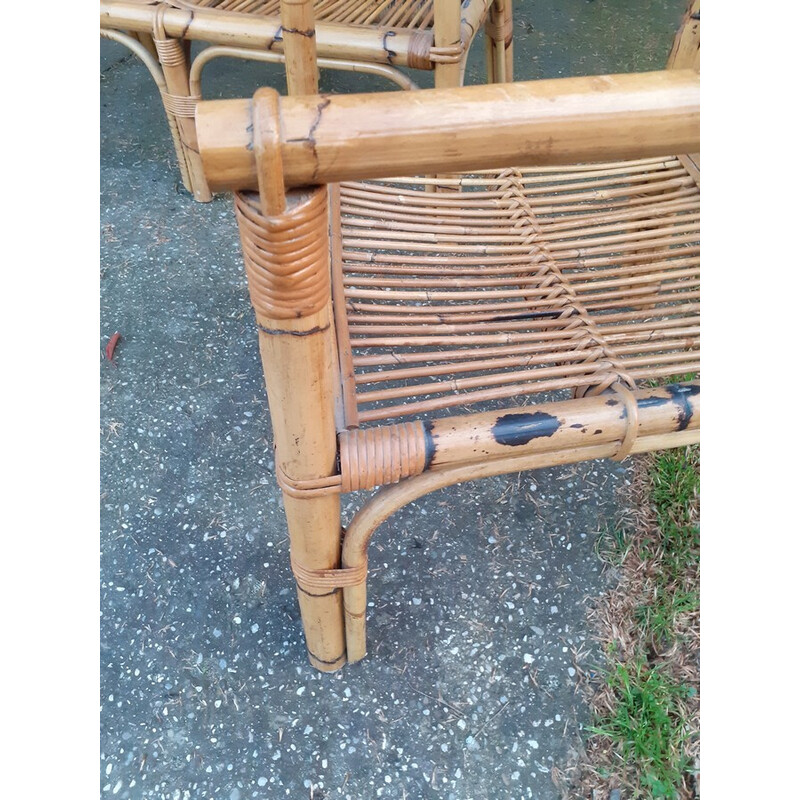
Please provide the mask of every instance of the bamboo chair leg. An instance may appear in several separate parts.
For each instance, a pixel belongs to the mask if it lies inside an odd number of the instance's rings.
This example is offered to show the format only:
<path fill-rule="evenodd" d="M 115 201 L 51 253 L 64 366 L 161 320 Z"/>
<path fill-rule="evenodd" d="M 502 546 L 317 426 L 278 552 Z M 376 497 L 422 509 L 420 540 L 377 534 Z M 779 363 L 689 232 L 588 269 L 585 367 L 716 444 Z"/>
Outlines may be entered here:
<path fill-rule="evenodd" d="M 436 88 L 451 88 L 458 87 L 461 82 L 461 61 L 464 54 L 464 50 L 461 36 L 461 4 L 452 0 L 434 0 L 434 47 L 431 54 L 434 65 L 434 82 Z"/>
<path fill-rule="evenodd" d="M 512 0 L 493 0 L 485 26 L 485 35 L 487 83 L 513 82 L 513 33 Z"/>
<path fill-rule="evenodd" d="M 237 195 L 235 205 L 251 299 L 254 308 L 276 447 L 276 471 L 283 493 L 289 532 L 292 564 L 310 664 L 322 671 L 335 671 L 346 662 L 341 583 L 337 582 L 341 551 L 340 491 L 337 472 L 336 407 L 337 366 L 334 362 L 335 349 L 328 242 L 328 194 L 325 186 L 284 195 L 282 171 L 274 150 L 261 148 L 260 120 L 256 125 L 256 157 L 260 172 L 261 195 Z M 261 113 L 265 102 L 256 95 L 255 101 L 258 119 L 273 125 L 276 117 Z M 277 96 L 267 98 L 275 104 Z"/>
<path fill-rule="evenodd" d="M 155 20 L 153 38 L 165 79 L 167 90 L 163 95 L 164 102 L 168 112 L 175 116 L 180 137 L 180 152 L 177 158 L 185 160 L 189 181 L 187 188 L 198 202 L 209 202 L 212 198 L 203 170 L 199 152 L 194 114 L 195 107 L 200 98 L 190 94 L 189 75 L 185 47 L 181 40 L 169 38 L 165 32 L 163 24 L 163 13 L 166 7 L 162 5 L 158 9 Z"/>
<path fill-rule="evenodd" d="M 182 181 L 187 190 L 191 192 L 191 181 L 178 128 L 177 120 L 174 114 L 170 112 L 166 98 L 167 90 L 163 72 L 158 61 L 157 54 L 152 53 L 143 39 L 149 38 L 151 45 L 153 39 L 145 34 L 134 36 L 110 29 L 100 29 L 101 37 L 117 42 L 132 51 L 142 62 L 146 66 L 158 88 L 165 108 L 165 114 L 175 150 Z"/>

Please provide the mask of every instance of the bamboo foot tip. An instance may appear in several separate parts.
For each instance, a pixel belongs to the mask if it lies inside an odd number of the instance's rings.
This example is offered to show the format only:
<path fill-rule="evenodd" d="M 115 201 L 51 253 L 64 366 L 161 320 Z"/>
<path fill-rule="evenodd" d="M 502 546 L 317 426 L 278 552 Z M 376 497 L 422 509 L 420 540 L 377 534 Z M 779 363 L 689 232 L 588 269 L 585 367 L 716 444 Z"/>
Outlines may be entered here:
<path fill-rule="evenodd" d="M 312 653 L 308 652 L 309 663 L 317 670 L 323 672 L 335 672 L 342 668 L 347 662 L 346 654 L 343 653 L 338 657 L 332 660 L 327 660 L 319 658 Z"/>

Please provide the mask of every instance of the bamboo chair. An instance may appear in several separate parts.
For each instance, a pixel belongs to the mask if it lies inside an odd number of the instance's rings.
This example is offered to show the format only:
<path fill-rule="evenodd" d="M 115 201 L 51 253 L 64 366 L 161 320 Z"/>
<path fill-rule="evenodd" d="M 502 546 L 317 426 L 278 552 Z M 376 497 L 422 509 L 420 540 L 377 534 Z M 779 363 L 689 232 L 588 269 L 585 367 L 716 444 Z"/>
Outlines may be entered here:
<path fill-rule="evenodd" d="M 274 90 L 260 89 L 252 99 L 203 102 L 197 108 L 199 147 L 211 189 L 233 191 L 274 430 L 277 480 L 282 488 L 290 535 L 291 558 L 310 662 L 329 672 L 366 655 L 367 551 L 371 535 L 397 509 L 436 489 L 487 476 L 682 446 L 699 441 L 700 381 L 673 379 L 699 370 L 699 157 L 679 155 L 699 152 L 699 74 L 691 68 L 657 72 L 367 95 L 279 97 Z M 340 494 L 380 488 L 358 511 L 341 536 Z M 426 192 L 432 180 L 448 182 L 460 192 Z M 457 172 L 461 175 L 443 179 L 392 176 Z M 287 59 L 310 59 L 309 53 L 294 53 L 287 40 Z M 313 50 L 313 38 L 297 44 Z"/>
<path fill-rule="evenodd" d="M 367 73 L 386 78 L 406 90 L 419 88 L 399 67 L 433 71 L 436 87 L 459 86 L 463 81 L 467 57 L 473 39 L 483 25 L 486 33 L 487 77 L 490 82 L 512 81 L 512 0 L 315 0 L 313 10 L 306 2 L 282 2 L 278 0 L 100 0 L 101 35 L 127 47 L 145 63 L 161 93 L 184 184 L 199 202 L 212 199 L 197 149 L 194 109 L 201 96 L 202 72 L 210 61 L 220 57 L 284 63 L 283 50 L 292 39 L 315 38 L 315 63 L 287 63 L 287 83 L 290 94 L 305 93 L 308 78 L 318 67 Z M 191 60 L 189 42 L 194 39 L 211 44 Z"/>

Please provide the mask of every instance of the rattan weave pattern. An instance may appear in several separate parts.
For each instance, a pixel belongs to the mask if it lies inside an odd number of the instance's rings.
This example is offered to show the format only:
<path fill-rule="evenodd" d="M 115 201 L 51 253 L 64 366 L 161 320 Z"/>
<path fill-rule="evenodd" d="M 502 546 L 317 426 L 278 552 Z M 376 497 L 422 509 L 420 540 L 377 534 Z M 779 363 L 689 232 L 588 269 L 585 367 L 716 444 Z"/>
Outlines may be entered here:
<path fill-rule="evenodd" d="M 426 29 L 432 26 L 434 13 L 432 0 L 315 0 L 314 5 L 315 20 L 347 24 Z M 187 8 L 202 8 L 269 17 L 280 17 L 280 0 L 168 0 L 171 5 Z"/>
<path fill-rule="evenodd" d="M 344 293 L 353 357 L 359 423 L 419 415 L 444 408 L 563 389 L 573 389 L 577 394 L 699 371 L 699 188 L 676 157 L 606 164 L 483 173 L 461 178 L 409 179 L 341 185 Z M 448 184 L 459 192 L 424 191 L 429 183 Z"/>

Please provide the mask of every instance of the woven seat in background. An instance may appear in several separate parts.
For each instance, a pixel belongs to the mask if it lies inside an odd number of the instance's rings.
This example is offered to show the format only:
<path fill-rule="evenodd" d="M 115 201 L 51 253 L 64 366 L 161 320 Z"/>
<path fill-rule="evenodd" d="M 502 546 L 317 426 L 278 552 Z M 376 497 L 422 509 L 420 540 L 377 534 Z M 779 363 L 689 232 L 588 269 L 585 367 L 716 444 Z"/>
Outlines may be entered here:
<path fill-rule="evenodd" d="M 363 0 L 357 3 L 344 3 L 339 0 L 315 0 L 314 5 L 315 20 L 358 25 L 373 25 L 392 28 L 399 27 L 417 29 L 427 29 L 433 26 L 433 0 Z M 169 0 L 176 7 L 215 9 L 223 12 L 272 17 L 280 17 L 280 0 L 182 0 Z"/>
<path fill-rule="evenodd" d="M 510 0 L 316 0 L 312 7 L 317 24 L 287 24 L 282 20 L 280 0 L 101 0 L 101 35 L 129 48 L 146 64 L 160 91 L 174 143 L 184 185 L 200 202 L 212 199 L 199 156 L 194 119 L 195 105 L 202 99 L 201 80 L 203 68 L 216 57 L 284 63 L 284 44 L 292 35 L 316 38 L 319 67 L 373 74 L 391 81 L 406 90 L 418 88 L 412 79 L 398 67 L 414 71 L 433 71 L 437 88 L 462 84 L 468 53 L 474 37 L 483 26 L 486 32 L 487 78 L 490 82 L 512 81 L 512 21 Z M 290 93 L 307 93 L 291 73 L 286 75 Z M 192 56 L 189 45 L 192 39 L 211 45 Z"/>

